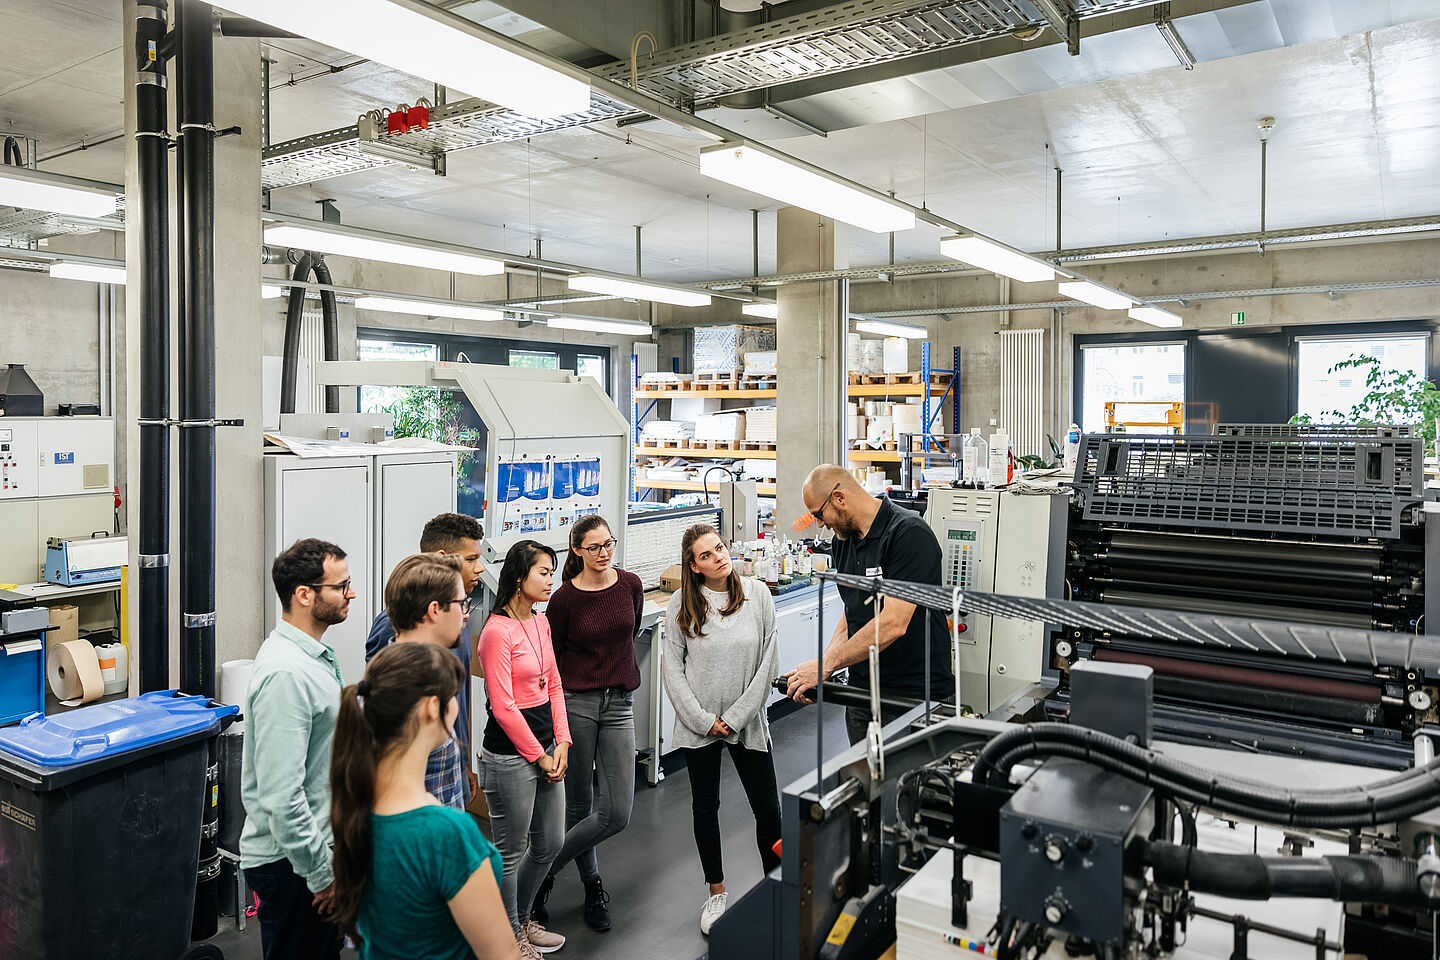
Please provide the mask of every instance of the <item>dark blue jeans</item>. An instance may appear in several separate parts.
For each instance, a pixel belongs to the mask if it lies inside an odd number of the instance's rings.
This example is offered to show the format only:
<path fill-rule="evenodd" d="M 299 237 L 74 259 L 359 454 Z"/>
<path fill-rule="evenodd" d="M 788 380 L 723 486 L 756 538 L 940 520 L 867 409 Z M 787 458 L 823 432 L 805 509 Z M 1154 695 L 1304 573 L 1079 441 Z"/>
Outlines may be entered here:
<path fill-rule="evenodd" d="M 287 858 L 244 870 L 246 882 L 259 899 L 258 919 L 260 923 L 263 960 L 339 960 L 342 943 L 342 938 L 336 925 L 320 918 L 313 905 L 313 895 L 303 878 L 296 874 Z"/>

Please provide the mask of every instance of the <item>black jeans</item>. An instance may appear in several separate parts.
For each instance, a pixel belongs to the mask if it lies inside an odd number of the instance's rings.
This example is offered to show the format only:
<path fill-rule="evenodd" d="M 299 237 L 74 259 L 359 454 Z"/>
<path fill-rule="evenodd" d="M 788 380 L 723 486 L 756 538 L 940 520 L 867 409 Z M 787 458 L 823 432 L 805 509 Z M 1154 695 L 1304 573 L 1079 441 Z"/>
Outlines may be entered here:
<path fill-rule="evenodd" d="M 686 763 L 691 785 L 694 832 L 706 883 L 721 884 L 724 879 L 719 821 L 721 755 L 728 748 L 756 821 L 756 839 L 765 873 L 778 866 L 781 860 L 773 851 L 773 845 L 782 837 L 777 783 L 771 751 L 752 750 L 718 740 L 703 747 L 686 749 Z"/>
<path fill-rule="evenodd" d="M 258 918 L 260 922 L 263 960 L 339 960 L 342 938 L 337 926 L 320 918 L 313 905 L 313 894 L 308 888 L 304 879 L 297 875 L 287 858 L 244 870 L 246 882 L 259 898 Z"/>
<path fill-rule="evenodd" d="M 845 714 L 846 729 L 850 744 L 855 744 L 865 739 L 866 733 L 871 717 L 871 713 L 869 707 L 847 707 Z M 887 725 L 908 711 L 907 709 L 894 709 L 882 706 L 881 711 L 881 726 Z"/>

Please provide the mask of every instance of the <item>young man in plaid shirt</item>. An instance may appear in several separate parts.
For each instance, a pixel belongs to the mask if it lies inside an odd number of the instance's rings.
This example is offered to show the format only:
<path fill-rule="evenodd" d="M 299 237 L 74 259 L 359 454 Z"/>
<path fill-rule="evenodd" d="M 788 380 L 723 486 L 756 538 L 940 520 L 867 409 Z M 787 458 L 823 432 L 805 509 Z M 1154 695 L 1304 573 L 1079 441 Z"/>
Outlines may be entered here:
<path fill-rule="evenodd" d="M 458 557 L 435 553 L 411 555 L 397 564 L 386 583 L 384 598 L 389 620 L 395 630 L 394 643 L 419 642 L 453 649 L 459 641 L 469 612 L 470 600 L 466 593 L 462 562 Z M 453 729 L 449 740 L 429 753 L 425 774 L 425 788 L 442 804 L 464 810 L 469 795 L 466 773 L 468 745 Z"/>

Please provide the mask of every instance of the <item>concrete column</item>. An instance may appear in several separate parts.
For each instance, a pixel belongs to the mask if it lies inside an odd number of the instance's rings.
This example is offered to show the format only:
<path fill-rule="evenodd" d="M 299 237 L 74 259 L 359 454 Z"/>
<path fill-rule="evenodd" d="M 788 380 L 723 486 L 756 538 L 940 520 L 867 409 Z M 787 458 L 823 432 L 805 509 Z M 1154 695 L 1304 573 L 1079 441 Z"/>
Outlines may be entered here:
<path fill-rule="evenodd" d="M 261 110 L 260 49 L 258 40 L 215 37 L 215 126 L 240 126 L 242 133 L 217 139 L 215 149 L 215 200 L 216 392 L 218 417 L 244 419 L 245 426 L 217 430 L 217 651 L 217 662 L 253 656 L 262 638 L 269 558 L 263 556 L 262 433 L 261 375 L 262 331 L 259 294 Z M 117 371 L 116 419 L 124 422 L 127 530 L 131 533 L 131 570 L 136 569 L 134 536 L 138 528 L 138 443 L 139 351 L 150 347 L 139 340 L 138 298 L 128 298 L 123 323 L 116 319 L 117 338 L 123 345 L 123 374 Z M 138 172 L 134 138 L 135 125 L 134 65 L 125 57 L 126 191 L 134 186 Z M 171 566 L 171 615 L 172 678 L 178 669 L 178 568 Z M 148 254 L 133 231 L 126 236 L 126 262 L 138 263 Z M 135 578 L 131 577 L 128 616 L 132 642 L 136 632 Z M 137 0 L 124 0 L 125 35 L 136 14 Z M 177 85 L 171 69 L 172 114 L 167 129 L 174 135 L 173 93 Z M 176 512 L 172 509 L 171 535 L 178 534 Z M 178 497 L 177 477 L 172 469 L 171 492 Z M 178 538 L 170 547 L 172 563 L 178 555 Z M 137 657 L 129 658 L 134 684 Z M 172 266 L 172 307 L 177 272 Z M 172 164 L 172 218 L 174 214 L 174 172 Z M 178 411 L 172 392 L 172 416 Z M 172 391 L 177 382 L 172 366 Z M 172 468 L 177 453 L 172 443 Z"/>
<path fill-rule="evenodd" d="M 806 475 L 817 464 L 843 457 L 845 423 L 841 415 L 848 380 L 845 369 L 844 336 L 848 326 L 848 291 L 845 281 L 830 280 L 785 285 L 778 288 L 777 350 L 778 358 L 777 531 L 786 535 L 794 518 L 805 512 L 800 488 Z M 786 274 L 847 268 L 848 264 L 848 236 L 846 226 L 799 208 L 782 208 L 777 217 L 777 273 Z"/>

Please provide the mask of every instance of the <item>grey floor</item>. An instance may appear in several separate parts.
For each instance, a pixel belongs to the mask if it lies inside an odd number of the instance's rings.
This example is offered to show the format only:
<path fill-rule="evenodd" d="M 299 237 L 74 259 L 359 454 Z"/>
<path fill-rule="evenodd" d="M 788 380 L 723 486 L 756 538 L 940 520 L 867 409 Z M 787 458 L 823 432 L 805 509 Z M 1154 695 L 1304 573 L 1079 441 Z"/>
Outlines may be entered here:
<path fill-rule="evenodd" d="M 693 960 L 705 954 L 705 940 L 698 932 L 699 911 L 707 895 L 691 831 L 689 781 L 682 769 L 664 779 L 654 790 L 639 786 L 629 828 L 599 848 L 600 870 L 611 897 L 612 931 L 600 935 L 582 922 L 583 888 L 573 867 L 567 868 L 558 879 L 550 901 L 551 927 L 570 939 L 556 957 L 595 960 Z M 753 820 L 733 768 L 727 760 L 723 766 L 721 821 L 728 887 L 733 901 L 761 878 L 761 866 L 755 846 Z M 780 787 L 814 766 L 814 714 L 808 708 L 778 718 L 771 724 Z M 252 919 L 244 933 L 234 932 L 233 923 L 222 920 L 222 931 L 212 942 L 223 950 L 227 960 L 261 960 L 258 924 Z M 827 705 L 825 719 L 827 754 L 846 742 L 842 709 Z"/>

